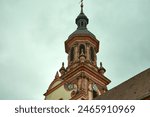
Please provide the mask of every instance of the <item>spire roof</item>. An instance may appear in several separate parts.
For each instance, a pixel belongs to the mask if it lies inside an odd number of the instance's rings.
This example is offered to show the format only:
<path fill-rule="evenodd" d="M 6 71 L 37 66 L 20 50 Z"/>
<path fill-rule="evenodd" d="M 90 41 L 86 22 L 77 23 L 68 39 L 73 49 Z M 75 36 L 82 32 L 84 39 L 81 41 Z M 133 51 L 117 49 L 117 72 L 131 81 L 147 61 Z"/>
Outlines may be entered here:
<path fill-rule="evenodd" d="M 81 0 L 81 13 L 83 13 L 83 0 Z"/>
<path fill-rule="evenodd" d="M 84 15 L 83 8 L 83 0 L 81 0 L 81 11 L 77 18 L 76 19 L 76 24 L 78 25 L 78 29 L 86 29 L 86 27 L 89 22 L 89 20 L 85 14 Z"/>
<path fill-rule="evenodd" d="M 84 35 L 88 36 L 91 36 L 92 38 L 96 38 L 94 34 L 90 32 L 87 28 L 87 26 L 89 22 L 89 21 L 88 17 L 84 14 L 83 9 L 83 0 L 81 0 L 81 4 L 80 8 L 81 6 L 81 11 L 79 15 L 77 17 L 75 21 L 75 22 L 77 25 L 77 30 L 72 33 L 69 37 L 70 38 L 74 36 L 86 36 Z"/>

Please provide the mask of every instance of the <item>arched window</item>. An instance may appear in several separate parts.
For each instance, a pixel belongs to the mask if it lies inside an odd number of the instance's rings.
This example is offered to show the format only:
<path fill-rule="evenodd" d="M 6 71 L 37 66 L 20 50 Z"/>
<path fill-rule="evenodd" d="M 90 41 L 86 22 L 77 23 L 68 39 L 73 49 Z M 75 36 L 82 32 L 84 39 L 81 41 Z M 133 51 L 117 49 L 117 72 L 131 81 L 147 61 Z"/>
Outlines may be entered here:
<path fill-rule="evenodd" d="M 82 43 L 80 46 L 80 55 L 83 50 L 84 55 L 85 53 L 85 47 Z"/>
<path fill-rule="evenodd" d="M 91 61 L 94 61 L 94 50 L 92 46 L 90 49 L 90 57 Z"/>
<path fill-rule="evenodd" d="M 81 23 L 81 26 L 84 26 L 83 20 Z"/>
<path fill-rule="evenodd" d="M 70 61 L 73 61 L 74 57 L 74 48 L 72 46 L 70 56 Z"/>

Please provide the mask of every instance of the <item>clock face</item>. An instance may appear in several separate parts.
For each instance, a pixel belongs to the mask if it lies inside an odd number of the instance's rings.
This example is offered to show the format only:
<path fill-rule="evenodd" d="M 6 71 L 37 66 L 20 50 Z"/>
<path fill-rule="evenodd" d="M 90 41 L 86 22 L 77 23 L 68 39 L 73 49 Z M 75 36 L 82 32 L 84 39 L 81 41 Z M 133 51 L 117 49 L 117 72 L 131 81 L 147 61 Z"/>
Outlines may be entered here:
<path fill-rule="evenodd" d="M 68 84 L 68 90 L 73 90 L 74 89 L 74 85 L 72 84 Z"/>
<path fill-rule="evenodd" d="M 97 85 L 95 84 L 93 84 L 93 90 L 97 91 L 98 89 Z"/>
<path fill-rule="evenodd" d="M 74 88 L 74 84 L 70 83 L 66 84 L 65 85 L 66 89 L 69 91 L 73 90 Z"/>

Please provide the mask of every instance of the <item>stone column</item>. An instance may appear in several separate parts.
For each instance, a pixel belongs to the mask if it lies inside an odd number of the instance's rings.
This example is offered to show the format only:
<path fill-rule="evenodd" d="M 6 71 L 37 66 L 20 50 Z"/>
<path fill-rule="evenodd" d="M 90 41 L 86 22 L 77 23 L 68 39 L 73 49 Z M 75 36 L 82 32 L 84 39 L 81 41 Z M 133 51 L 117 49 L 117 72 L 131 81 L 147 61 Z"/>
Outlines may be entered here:
<path fill-rule="evenodd" d="M 85 85 L 86 94 L 88 95 L 88 83 L 89 79 L 88 78 L 84 79 L 86 80 L 85 83 L 86 87 Z"/>
<path fill-rule="evenodd" d="M 92 85 L 94 84 L 90 83 L 88 87 L 88 92 L 89 100 L 92 100 L 93 98 L 93 92 Z"/>
<path fill-rule="evenodd" d="M 88 43 L 86 43 L 86 60 L 89 61 L 90 61 L 90 44 Z"/>
<path fill-rule="evenodd" d="M 97 56 L 95 51 L 95 47 L 94 50 L 94 64 L 96 67 L 97 63 Z"/>
<path fill-rule="evenodd" d="M 82 78 L 80 76 L 78 79 L 78 85 L 77 83 L 78 91 L 80 91 L 82 87 L 82 85 L 81 87 L 82 83 Z"/>
<path fill-rule="evenodd" d="M 77 43 L 75 44 L 74 45 L 74 51 L 75 49 L 74 54 L 74 61 L 77 62 L 78 60 L 78 43 Z"/>

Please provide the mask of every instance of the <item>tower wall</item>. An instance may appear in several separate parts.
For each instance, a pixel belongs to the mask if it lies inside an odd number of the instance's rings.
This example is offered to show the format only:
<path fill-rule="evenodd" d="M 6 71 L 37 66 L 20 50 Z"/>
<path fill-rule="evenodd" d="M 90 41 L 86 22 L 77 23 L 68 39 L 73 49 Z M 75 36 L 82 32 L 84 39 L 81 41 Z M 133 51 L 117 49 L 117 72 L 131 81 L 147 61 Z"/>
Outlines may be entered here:
<path fill-rule="evenodd" d="M 45 94 L 45 99 L 52 99 L 50 100 L 57 99 L 64 99 L 79 100 L 77 99 L 87 100 L 95 98 L 97 96 L 102 94 L 107 91 L 107 86 L 110 82 L 110 80 L 104 76 L 105 70 L 103 67 L 101 62 L 100 67 L 97 66 L 97 54 L 99 51 L 99 42 L 96 38 L 94 34 L 90 32 L 87 28 L 88 22 L 89 24 L 89 20 L 87 17 L 83 12 L 83 5 L 81 5 L 81 12 L 78 16 L 75 21 L 77 25 L 77 29 L 71 34 L 65 42 L 65 50 L 68 55 L 68 64 L 66 68 L 65 69 L 64 64 L 63 62 L 62 66 L 59 71 L 61 75 L 60 77 L 57 73 L 56 76 L 53 82 L 53 84 L 58 83 L 55 81 L 61 81 L 60 83 L 55 85 L 55 87 L 49 88 Z"/>

